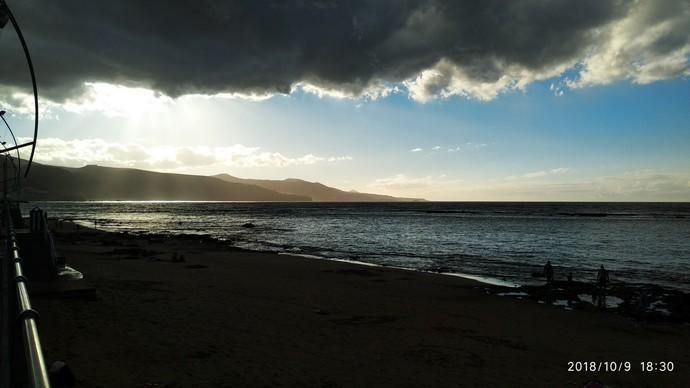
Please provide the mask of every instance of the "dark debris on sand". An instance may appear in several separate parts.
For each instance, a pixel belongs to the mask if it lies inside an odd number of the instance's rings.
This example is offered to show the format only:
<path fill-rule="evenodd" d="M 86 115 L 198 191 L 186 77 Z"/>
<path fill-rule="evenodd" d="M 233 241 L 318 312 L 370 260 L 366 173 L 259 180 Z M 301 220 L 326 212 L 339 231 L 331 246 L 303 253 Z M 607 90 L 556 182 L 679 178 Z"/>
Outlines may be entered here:
<path fill-rule="evenodd" d="M 684 292 L 655 285 L 646 284 L 614 283 L 606 289 L 605 297 L 609 299 L 618 298 L 620 303 L 598 305 L 597 301 L 602 292 L 594 284 L 590 283 L 571 281 L 557 281 L 550 284 L 538 285 L 528 285 L 515 288 L 492 286 L 487 287 L 488 291 L 494 294 L 518 297 L 532 300 L 548 304 L 554 304 L 571 309 L 602 309 L 647 322 L 665 322 L 686 323 L 690 322 L 690 294 Z"/>

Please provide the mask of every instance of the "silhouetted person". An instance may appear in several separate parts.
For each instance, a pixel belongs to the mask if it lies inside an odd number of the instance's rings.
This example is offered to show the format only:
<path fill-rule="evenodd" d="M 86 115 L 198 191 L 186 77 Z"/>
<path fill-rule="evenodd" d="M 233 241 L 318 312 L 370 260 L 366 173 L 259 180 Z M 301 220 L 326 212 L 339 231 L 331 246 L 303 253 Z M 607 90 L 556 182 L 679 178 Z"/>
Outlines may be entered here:
<path fill-rule="evenodd" d="M 605 269 L 603 265 L 602 264 L 597 274 L 597 281 L 599 288 L 605 291 L 607 284 L 609 281 L 609 274 L 607 270 Z"/>
<path fill-rule="evenodd" d="M 550 261 L 547 261 L 547 262 L 544 267 L 544 274 L 546 278 L 547 283 L 552 283 L 553 281 L 553 268 Z"/>
<path fill-rule="evenodd" d="M 607 284 L 609 280 L 609 274 L 602 264 L 597 274 L 598 307 L 605 308 L 606 304 L 606 290 Z"/>
<path fill-rule="evenodd" d="M 572 283 L 573 277 L 572 272 L 569 272 L 567 278 L 568 283 Z"/>

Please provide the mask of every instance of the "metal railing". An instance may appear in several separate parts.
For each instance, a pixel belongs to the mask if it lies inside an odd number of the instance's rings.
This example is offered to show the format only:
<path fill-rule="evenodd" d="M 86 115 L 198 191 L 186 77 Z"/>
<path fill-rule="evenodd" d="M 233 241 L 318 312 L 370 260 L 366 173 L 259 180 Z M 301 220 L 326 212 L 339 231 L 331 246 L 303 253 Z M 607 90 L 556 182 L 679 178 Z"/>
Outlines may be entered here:
<path fill-rule="evenodd" d="M 15 232 L 7 203 L 5 209 L 8 245 L 14 273 L 13 279 L 16 286 L 19 325 L 21 329 L 27 368 L 29 386 L 37 388 L 50 387 L 48 374 L 43 355 L 37 324 L 38 313 L 32 308 L 26 284 L 27 280 L 22 271 L 22 259 L 20 255 Z"/>

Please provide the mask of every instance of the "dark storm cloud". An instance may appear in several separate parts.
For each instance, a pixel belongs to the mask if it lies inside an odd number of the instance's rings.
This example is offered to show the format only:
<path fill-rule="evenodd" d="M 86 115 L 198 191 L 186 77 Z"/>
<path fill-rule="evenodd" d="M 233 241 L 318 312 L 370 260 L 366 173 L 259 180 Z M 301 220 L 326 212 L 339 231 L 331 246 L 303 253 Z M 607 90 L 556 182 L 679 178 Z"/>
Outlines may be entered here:
<path fill-rule="evenodd" d="M 505 65 L 516 65 L 535 72 L 582 57 L 597 35 L 596 30 L 627 15 L 632 3 L 621 0 L 512 0 L 431 0 L 423 1 L 389 0 L 350 1 L 133 1 L 24 0 L 9 2 L 24 29 L 35 60 L 41 89 L 45 95 L 57 101 L 78 94 L 84 81 L 97 81 L 149 87 L 171 96 L 195 93 L 239 92 L 249 94 L 288 93 L 296 82 L 304 82 L 357 94 L 373 81 L 399 82 L 414 76 L 444 59 L 461 68 L 470 80 L 493 83 L 503 75 Z M 0 85 L 26 87 L 24 60 L 13 47 L 17 44 L 9 27 L 0 34 L 0 47 L 4 53 L 0 67 Z M 687 41 L 682 37 L 661 42 L 674 47 Z"/>

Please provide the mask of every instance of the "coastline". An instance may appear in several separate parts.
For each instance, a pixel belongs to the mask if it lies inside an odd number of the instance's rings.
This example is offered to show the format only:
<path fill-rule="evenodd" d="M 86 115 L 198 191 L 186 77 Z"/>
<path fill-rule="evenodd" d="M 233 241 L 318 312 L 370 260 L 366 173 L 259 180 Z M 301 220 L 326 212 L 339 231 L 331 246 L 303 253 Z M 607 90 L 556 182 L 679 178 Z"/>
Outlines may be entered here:
<path fill-rule="evenodd" d="M 409 267 L 402 267 L 372 263 L 353 259 L 346 259 L 302 253 L 286 251 L 276 251 L 246 248 L 233 245 L 221 239 L 215 238 L 207 234 L 173 234 L 166 234 L 142 232 L 124 232 L 110 231 L 90 226 L 90 221 L 71 221 L 64 221 L 70 223 L 79 224 L 82 229 L 96 232 L 112 234 L 121 234 L 135 236 L 143 238 L 188 239 L 201 239 L 223 244 L 230 250 L 236 250 L 241 252 L 267 254 L 273 254 L 297 257 L 316 260 L 322 260 L 346 263 L 368 267 L 387 268 L 399 270 L 433 274 L 457 277 L 492 286 L 515 288 L 527 285 L 525 284 L 519 284 L 497 278 L 468 273 L 450 272 L 426 271 Z M 179 201 L 182 202 L 204 202 L 202 201 Z M 132 201 L 137 203 L 143 201 Z"/>
<path fill-rule="evenodd" d="M 375 263 L 353 259 L 347 259 L 288 251 L 275 251 L 240 247 L 229 241 L 206 234 L 163 233 L 136 231 L 112 231 L 91 227 L 88 222 L 65 221 L 69 224 L 77 224 L 86 230 L 150 238 L 195 240 L 199 239 L 221 244 L 231 250 L 236 250 L 241 252 L 286 255 L 310 259 L 340 262 L 370 267 L 390 268 L 399 270 L 450 276 L 478 282 L 485 286 L 485 291 L 502 296 L 530 299 L 542 303 L 559 306 L 568 310 L 595 308 L 596 287 L 594 282 L 578 281 L 555 281 L 553 285 L 546 285 L 543 278 L 525 283 L 519 283 L 500 278 L 470 273 L 437 271 Z M 662 321 L 684 323 L 690 323 L 690 295 L 686 290 L 649 283 L 629 283 L 613 279 L 610 283 L 604 302 L 607 311 L 621 314 L 648 321 Z M 647 301 L 644 311 L 640 311 L 639 298 L 643 292 Z"/>
<path fill-rule="evenodd" d="M 549 259 L 554 263 L 555 278 L 565 280 L 570 272 L 575 281 L 595 281 L 598 267 L 603 263 L 611 273 L 611 281 L 637 285 L 651 284 L 690 293 L 690 282 L 682 274 L 689 272 L 690 251 L 682 242 L 690 231 L 689 224 L 675 218 L 680 214 L 690 214 L 689 206 L 660 206 L 635 203 L 622 206 L 603 203 L 590 205 L 564 203 L 529 205 L 502 203 L 475 205 L 467 203 L 389 204 L 332 204 L 316 203 L 293 205 L 265 203 L 257 204 L 218 203 L 201 205 L 197 203 L 131 203 L 71 202 L 67 203 L 39 202 L 53 217 L 82 219 L 87 227 L 98 221 L 98 227 L 110 232 L 157 233 L 168 235 L 205 234 L 242 248 L 259 251 L 298 253 L 337 259 L 362 261 L 381 265 L 411 268 L 422 271 L 460 273 L 494 278 L 522 285 L 540 285 L 544 279 L 535 277 Z M 651 221 L 664 238 L 655 239 L 644 232 Z M 596 210 L 611 216 L 604 219 L 585 216 Z M 384 219 L 391 221 L 384 231 L 372 226 Z M 428 214 L 438 211 L 469 213 L 464 215 Z M 563 226 L 552 230 L 554 223 Z M 339 219 L 337 228 L 332 222 Z"/>
<path fill-rule="evenodd" d="M 127 235 L 85 229 L 68 231 L 56 232 L 59 252 L 67 257 L 68 264 L 82 271 L 96 291 L 96 298 L 36 296 L 35 307 L 42 316 L 40 328 L 47 361 L 64 360 L 73 368 L 80 386 L 495 386 L 578 386 L 594 377 L 611 386 L 671 386 L 689 380 L 690 374 L 683 366 L 689 364 L 690 329 L 687 324 L 637 322 L 631 318 L 601 311 L 567 311 L 559 307 L 493 295 L 485 284 L 455 276 L 362 265 L 341 261 L 308 259 L 294 255 L 245 251 L 204 237 L 172 237 Z M 632 361 L 631 372 L 603 373 L 567 372 L 567 361 Z M 639 361 L 674 361 L 677 370 L 670 373 L 642 373 Z"/>

